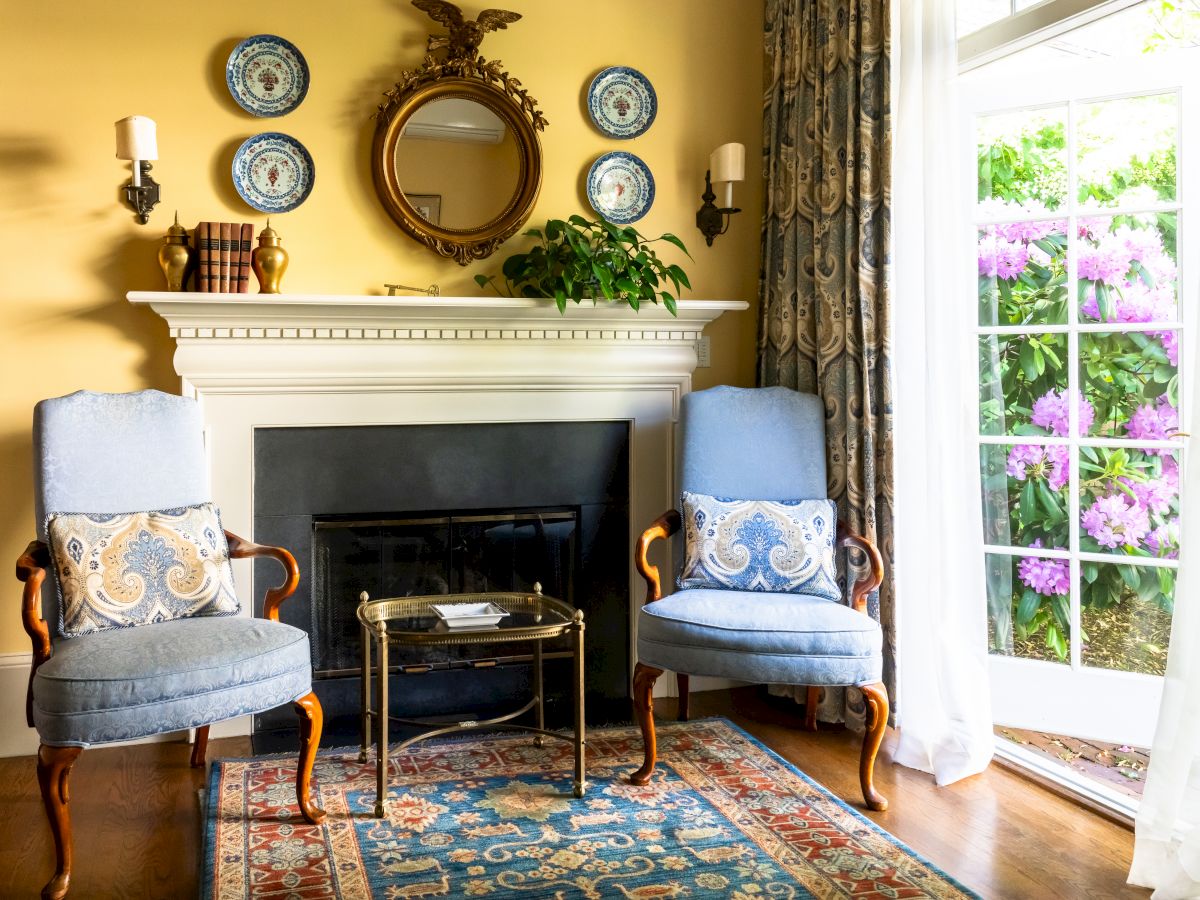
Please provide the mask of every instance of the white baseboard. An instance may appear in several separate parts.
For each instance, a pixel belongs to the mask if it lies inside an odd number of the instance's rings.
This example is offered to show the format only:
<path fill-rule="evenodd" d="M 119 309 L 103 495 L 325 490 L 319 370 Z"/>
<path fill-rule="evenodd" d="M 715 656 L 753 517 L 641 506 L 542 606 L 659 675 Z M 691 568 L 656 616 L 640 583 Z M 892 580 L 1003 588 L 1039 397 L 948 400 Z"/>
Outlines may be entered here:
<path fill-rule="evenodd" d="M 725 689 L 742 686 L 746 683 L 725 678 L 705 676 L 690 676 L 689 687 L 689 693 L 693 693 Z M 653 697 L 678 697 L 678 692 L 676 679 L 674 673 L 667 672 L 660 676 L 654 686 Z"/>
<path fill-rule="evenodd" d="M 0 757 L 10 757 L 36 754 L 39 744 L 37 733 L 33 728 L 27 726 L 25 705 L 32 657 L 30 652 L 0 653 L 0 722 L 3 726 L 0 730 Z"/>

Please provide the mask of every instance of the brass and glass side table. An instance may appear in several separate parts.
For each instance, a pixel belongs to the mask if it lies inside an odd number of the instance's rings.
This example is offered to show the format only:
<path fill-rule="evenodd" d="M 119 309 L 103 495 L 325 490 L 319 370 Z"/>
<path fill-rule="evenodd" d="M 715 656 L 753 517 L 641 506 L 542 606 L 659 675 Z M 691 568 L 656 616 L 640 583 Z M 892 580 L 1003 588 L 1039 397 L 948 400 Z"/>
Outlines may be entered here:
<path fill-rule="evenodd" d="M 574 744 L 574 796 L 583 797 L 585 789 L 585 761 L 583 613 L 562 601 L 542 594 L 539 584 L 532 593 L 509 592 L 419 596 L 371 600 L 366 592 L 361 593 L 356 615 L 362 627 L 361 730 L 360 762 L 367 761 L 372 737 L 377 751 L 377 798 L 373 815 L 381 818 L 385 815 L 389 766 L 388 721 L 417 726 L 440 725 L 401 742 L 396 749 L 398 753 L 421 740 L 445 734 L 488 728 L 531 732 L 538 747 L 546 737 L 570 741 Z M 389 715 L 388 681 L 390 645 L 418 645 L 422 646 L 512 643 L 524 641 L 533 643 L 533 697 L 518 710 L 491 719 L 462 721 L 449 724 Z M 543 641 L 564 635 L 570 635 L 573 677 L 574 735 L 546 730 L 544 718 Z M 450 603 L 494 603 L 508 612 L 497 624 L 484 627 L 449 628 L 431 607 Z M 536 726 L 517 725 L 510 721 L 534 709 Z M 376 681 L 377 706 L 372 706 L 372 675 Z"/>

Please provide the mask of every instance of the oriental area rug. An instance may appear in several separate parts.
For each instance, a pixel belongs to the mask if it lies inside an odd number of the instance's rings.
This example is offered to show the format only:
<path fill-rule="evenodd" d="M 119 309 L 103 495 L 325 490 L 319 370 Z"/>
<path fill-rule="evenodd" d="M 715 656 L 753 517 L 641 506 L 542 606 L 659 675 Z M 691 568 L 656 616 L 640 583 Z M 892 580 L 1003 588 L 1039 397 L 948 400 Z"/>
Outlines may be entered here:
<path fill-rule="evenodd" d="M 588 732 L 588 790 L 582 800 L 572 797 L 572 746 L 555 740 L 538 749 L 529 735 L 512 734 L 418 744 L 393 758 L 387 818 L 374 819 L 374 759 L 359 764 L 356 747 L 320 753 L 314 771 L 314 787 L 328 815 L 322 826 L 309 826 L 300 819 L 294 796 L 295 757 L 227 759 L 214 762 L 207 796 L 201 896 L 217 900 L 250 897 L 356 900 L 428 897 L 619 898 L 972 898 L 977 896 L 726 720 L 712 719 L 658 725 L 659 765 L 649 785 L 639 788 L 624 779 L 641 764 L 642 740 L 636 727 L 599 729 Z"/>

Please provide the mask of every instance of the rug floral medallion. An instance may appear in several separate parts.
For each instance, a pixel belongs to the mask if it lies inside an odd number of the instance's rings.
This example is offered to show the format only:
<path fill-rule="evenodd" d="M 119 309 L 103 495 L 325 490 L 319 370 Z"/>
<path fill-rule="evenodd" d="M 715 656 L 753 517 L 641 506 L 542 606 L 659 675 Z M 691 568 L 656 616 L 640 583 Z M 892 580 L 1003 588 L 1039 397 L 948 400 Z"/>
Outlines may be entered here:
<path fill-rule="evenodd" d="M 636 727 L 609 728 L 588 733 L 588 791 L 582 800 L 572 797 L 572 748 L 567 742 L 550 741 L 540 749 L 528 735 L 513 734 L 415 746 L 393 758 L 387 818 L 374 819 L 374 759 L 359 764 L 356 748 L 321 753 L 313 777 L 328 819 L 321 827 L 304 824 L 294 801 L 295 759 L 267 757 L 214 762 L 208 796 L 202 896 L 209 898 L 414 898 L 418 897 L 661 898 L 959 898 L 976 896 L 726 720 L 714 719 L 659 726 L 660 763 L 651 782 L 640 788 L 624 780 L 640 763 L 643 743 Z"/>

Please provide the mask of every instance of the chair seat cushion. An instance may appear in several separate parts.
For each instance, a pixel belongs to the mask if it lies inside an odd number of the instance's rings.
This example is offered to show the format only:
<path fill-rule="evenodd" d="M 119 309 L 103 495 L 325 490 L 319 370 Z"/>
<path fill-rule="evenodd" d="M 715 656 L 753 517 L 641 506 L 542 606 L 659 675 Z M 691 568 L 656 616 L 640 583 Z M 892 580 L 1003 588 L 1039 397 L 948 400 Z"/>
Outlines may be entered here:
<path fill-rule="evenodd" d="M 133 629 L 114 630 L 56 641 L 52 657 L 37 670 L 33 685 L 34 722 L 44 744 L 84 746 L 180 730 L 266 710 L 297 699 L 311 691 L 311 666 L 308 637 L 304 631 L 279 622 L 241 617 L 181 619 Z"/>
<path fill-rule="evenodd" d="M 879 681 L 882 673 L 882 633 L 878 622 L 840 603 L 808 595 L 697 589 L 681 591 L 643 607 L 638 616 L 638 660 L 644 664 L 680 673 L 731 678 L 748 682 L 802 685 L 854 685 Z"/>

